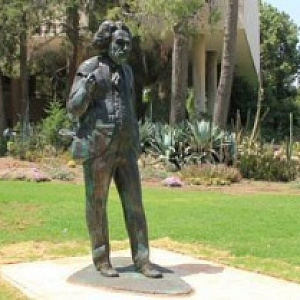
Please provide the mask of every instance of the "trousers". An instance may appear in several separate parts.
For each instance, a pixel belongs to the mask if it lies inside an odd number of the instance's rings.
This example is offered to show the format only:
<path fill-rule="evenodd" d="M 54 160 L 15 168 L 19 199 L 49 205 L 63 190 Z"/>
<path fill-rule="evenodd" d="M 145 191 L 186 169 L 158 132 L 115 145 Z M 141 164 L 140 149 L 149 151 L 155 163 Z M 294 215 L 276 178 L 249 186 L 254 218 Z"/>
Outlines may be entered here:
<path fill-rule="evenodd" d="M 110 250 L 107 211 L 107 202 L 110 184 L 113 178 L 121 201 L 126 227 L 130 242 L 133 263 L 138 267 L 149 261 L 149 255 L 148 234 L 146 220 L 142 200 L 142 195 L 140 177 L 137 162 L 137 153 L 124 141 L 120 135 L 117 134 L 112 137 L 112 141 L 107 150 L 98 157 L 94 157 L 84 161 L 83 165 L 86 193 L 86 220 L 92 246 L 92 253 L 93 261 L 96 266 L 103 264 L 110 263 Z"/>

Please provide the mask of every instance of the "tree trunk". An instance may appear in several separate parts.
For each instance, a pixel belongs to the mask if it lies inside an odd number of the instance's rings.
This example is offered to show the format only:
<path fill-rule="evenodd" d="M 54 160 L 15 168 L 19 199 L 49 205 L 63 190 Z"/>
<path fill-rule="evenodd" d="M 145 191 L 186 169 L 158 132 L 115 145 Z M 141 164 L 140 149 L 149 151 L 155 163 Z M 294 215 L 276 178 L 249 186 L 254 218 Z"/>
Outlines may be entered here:
<path fill-rule="evenodd" d="M 171 97 L 170 122 L 171 126 L 179 122 L 184 121 L 186 116 L 185 107 L 186 100 L 187 96 L 188 76 L 188 39 L 186 35 L 180 29 L 177 25 L 174 29 L 174 39 L 172 59 L 172 74 Z"/>
<path fill-rule="evenodd" d="M 72 45 L 72 52 L 69 57 L 68 80 L 69 86 L 70 88 L 72 83 L 76 72 L 78 64 L 79 39 L 79 15 L 78 11 L 79 9 L 78 5 L 73 4 L 75 5 L 72 6 L 67 8 L 67 34 L 68 38 Z"/>
<path fill-rule="evenodd" d="M 214 124 L 218 126 L 223 129 L 227 128 L 226 127 L 230 103 L 231 92 L 233 77 L 234 70 L 236 58 L 237 42 L 237 29 L 239 0 L 227 0 L 227 13 L 225 18 L 224 39 L 221 74 L 218 87 L 216 103 L 215 104 L 213 120 Z"/>
<path fill-rule="evenodd" d="M 0 70 L 0 140 L 1 140 L 3 133 L 4 129 L 7 127 L 6 118 L 4 102 L 3 84 L 2 79 L 2 73 Z"/>
<path fill-rule="evenodd" d="M 29 132 L 29 80 L 28 64 L 27 41 L 27 34 L 26 27 L 27 29 L 26 18 L 26 12 L 24 12 L 22 17 L 23 21 L 23 29 L 20 35 L 20 69 L 21 91 L 21 130 L 22 138 L 25 139 Z"/>

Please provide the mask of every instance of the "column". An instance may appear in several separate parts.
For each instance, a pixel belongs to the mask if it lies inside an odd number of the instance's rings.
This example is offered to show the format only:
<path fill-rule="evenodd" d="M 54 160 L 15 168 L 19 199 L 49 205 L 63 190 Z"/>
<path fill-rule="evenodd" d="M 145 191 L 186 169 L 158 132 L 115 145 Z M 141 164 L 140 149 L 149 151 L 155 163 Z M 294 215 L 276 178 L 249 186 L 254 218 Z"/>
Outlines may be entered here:
<path fill-rule="evenodd" d="M 206 64 L 207 74 L 207 111 L 210 116 L 214 115 L 213 114 L 214 107 L 215 101 L 217 94 L 217 65 L 218 61 L 217 52 L 215 51 L 211 51 L 207 52 L 207 66 Z"/>
<path fill-rule="evenodd" d="M 194 88 L 195 104 L 196 114 L 198 118 L 207 112 L 206 95 L 205 89 L 206 81 L 205 75 L 206 63 L 206 56 L 205 37 L 204 35 L 200 35 L 194 38 L 193 49 L 193 84 Z"/>

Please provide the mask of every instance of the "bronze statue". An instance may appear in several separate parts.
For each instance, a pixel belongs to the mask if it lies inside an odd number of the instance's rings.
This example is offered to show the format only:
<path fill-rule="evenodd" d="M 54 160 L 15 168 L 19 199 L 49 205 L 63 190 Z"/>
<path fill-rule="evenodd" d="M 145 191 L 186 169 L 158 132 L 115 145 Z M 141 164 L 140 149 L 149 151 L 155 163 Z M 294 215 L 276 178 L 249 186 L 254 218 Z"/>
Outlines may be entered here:
<path fill-rule="evenodd" d="M 134 80 L 131 67 L 125 63 L 131 50 L 132 44 L 132 36 L 127 26 L 120 22 L 105 21 L 100 26 L 93 39 L 93 44 L 99 51 L 99 55 L 84 61 L 78 68 L 71 90 L 67 105 L 68 112 L 76 119 L 77 128 L 72 147 L 73 157 L 83 159 L 83 165 L 86 193 L 86 218 L 91 241 L 93 261 L 96 267 L 104 276 L 113 277 L 119 276 L 118 272 L 111 266 L 106 206 L 110 183 L 112 178 L 114 179 L 121 201 L 130 242 L 133 260 L 136 270 L 147 277 L 156 278 L 162 277 L 162 273 L 156 269 L 149 260 L 149 251 L 147 227 L 142 201 L 140 177 L 137 162 L 139 150 L 139 140 L 138 125 L 134 110 Z"/>

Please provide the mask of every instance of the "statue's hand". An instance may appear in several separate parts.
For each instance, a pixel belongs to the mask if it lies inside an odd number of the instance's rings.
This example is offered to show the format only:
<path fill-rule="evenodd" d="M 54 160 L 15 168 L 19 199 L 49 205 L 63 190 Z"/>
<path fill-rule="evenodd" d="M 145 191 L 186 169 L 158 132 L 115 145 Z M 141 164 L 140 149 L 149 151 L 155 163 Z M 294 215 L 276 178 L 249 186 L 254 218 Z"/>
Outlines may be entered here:
<path fill-rule="evenodd" d="M 86 78 L 86 82 L 85 85 L 86 89 L 90 94 L 95 88 L 95 84 L 96 80 L 94 75 L 93 72 L 89 74 Z"/>
<path fill-rule="evenodd" d="M 87 89 L 91 91 L 94 91 L 96 88 L 97 87 L 101 89 L 106 89 L 107 87 L 107 81 L 102 71 L 101 72 L 101 68 L 97 68 L 87 76 L 87 82 L 86 80 Z"/>
<path fill-rule="evenodd" d="M 91 80 L 99 84 L 99 86 L 104 79 L 103 75 L 100 69 L 101 68 L 98 68 L 93 71 L 93 72 L 89 74 L 88 79 L 89 80 Z"/>

